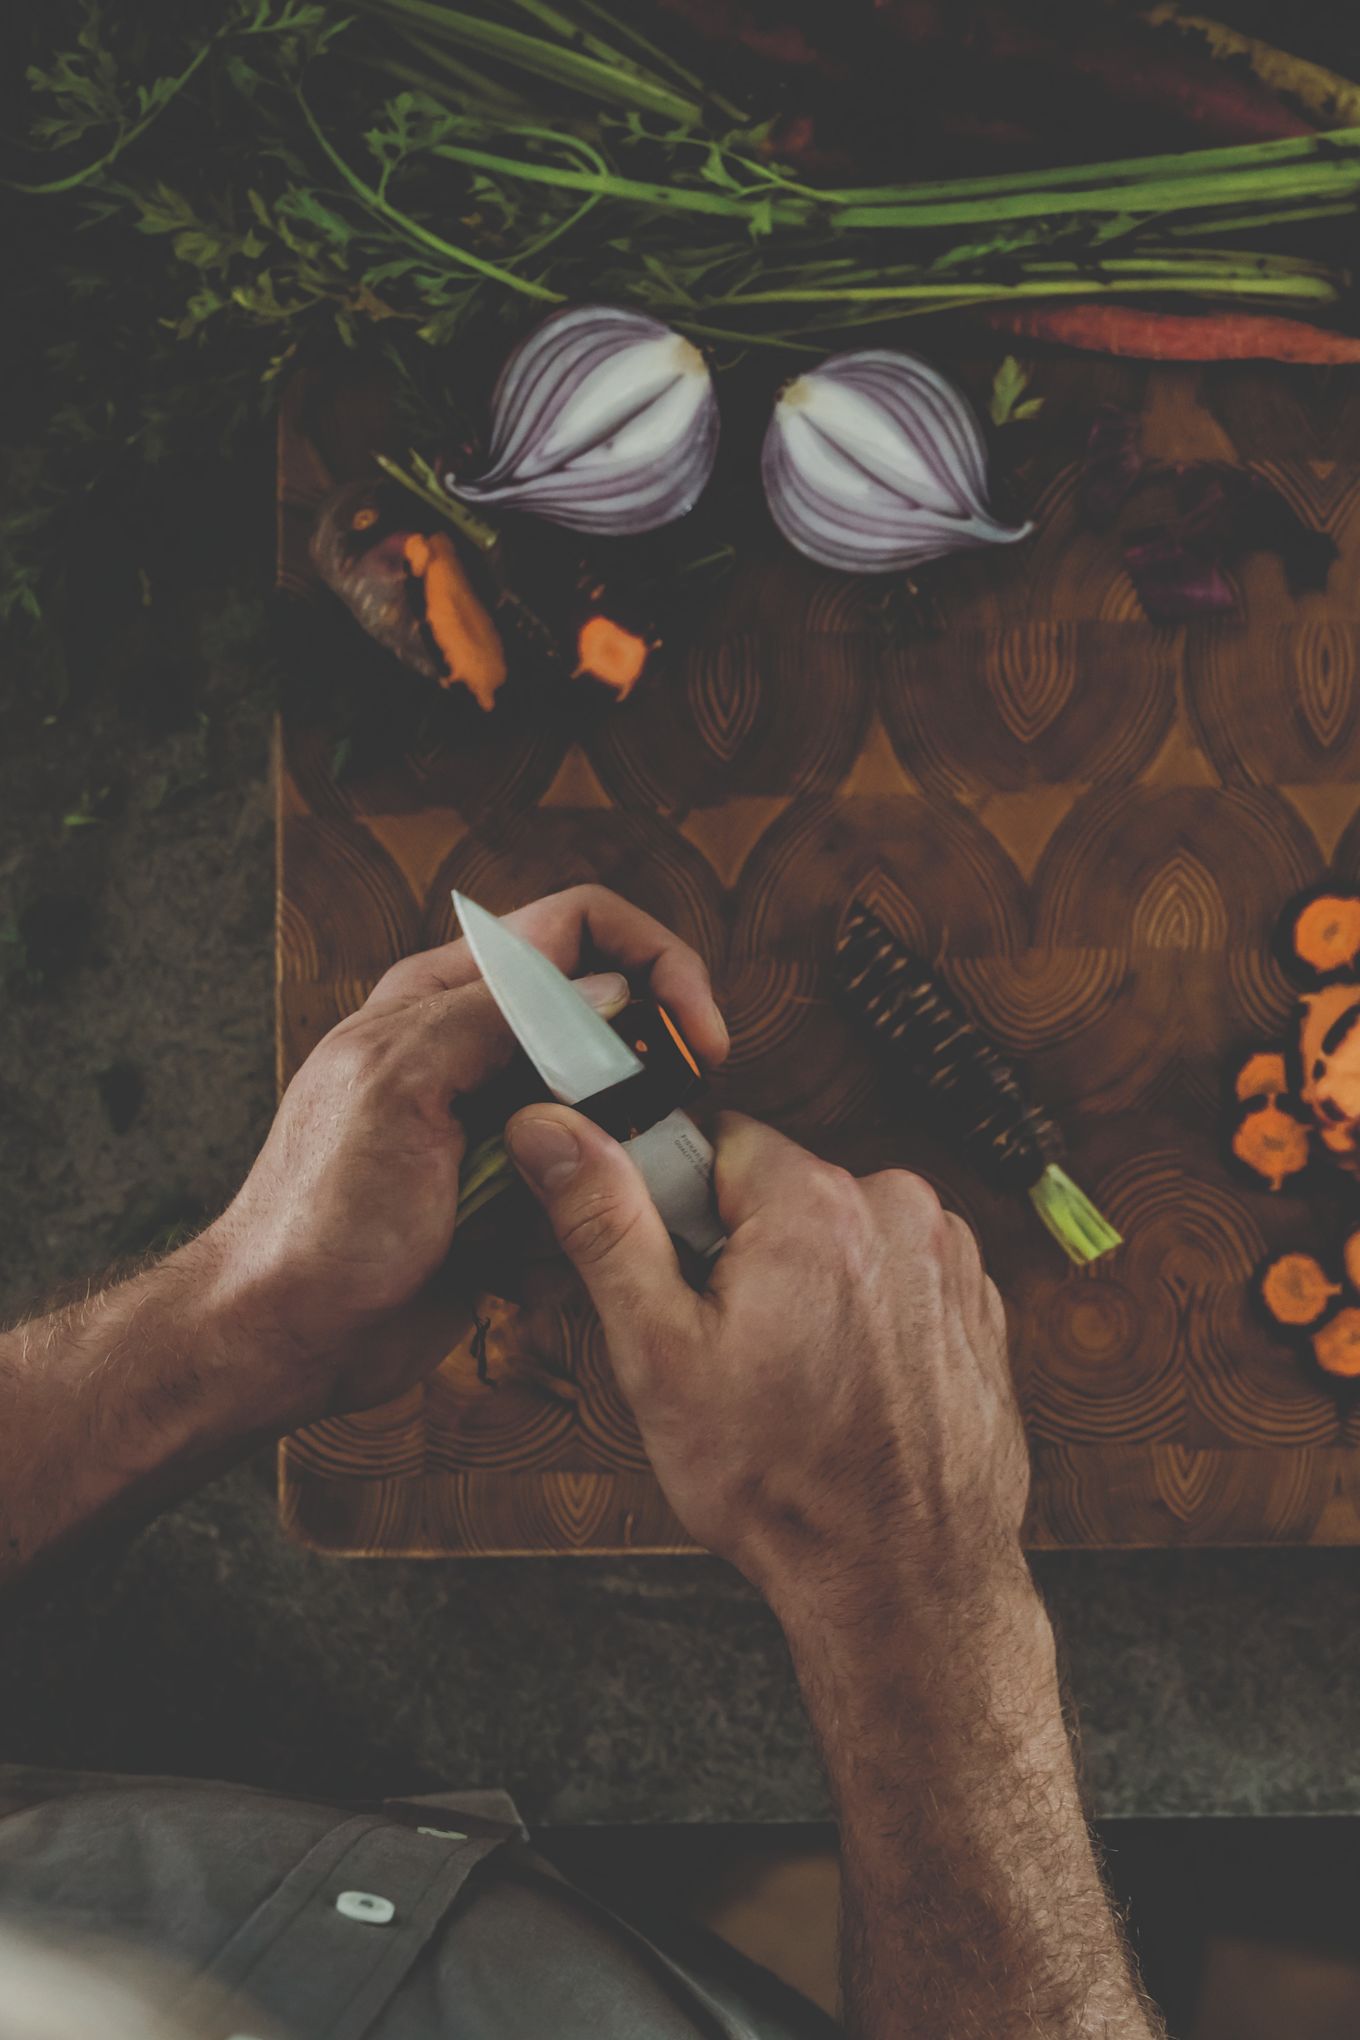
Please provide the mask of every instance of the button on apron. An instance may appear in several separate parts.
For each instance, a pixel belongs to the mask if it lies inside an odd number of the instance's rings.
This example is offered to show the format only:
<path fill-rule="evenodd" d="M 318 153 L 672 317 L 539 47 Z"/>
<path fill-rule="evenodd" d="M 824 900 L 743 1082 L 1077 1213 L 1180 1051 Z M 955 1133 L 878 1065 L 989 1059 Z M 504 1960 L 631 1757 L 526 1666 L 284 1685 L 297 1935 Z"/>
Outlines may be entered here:
<path fill-rule="evenodd" d="M 335 1898 L 335 1909 L 345 1918 L 372 1925 L 386 1925 L 394 1919 L 396 1909 L 392 1901 L 381 1895 L 348 1889 Z"/>

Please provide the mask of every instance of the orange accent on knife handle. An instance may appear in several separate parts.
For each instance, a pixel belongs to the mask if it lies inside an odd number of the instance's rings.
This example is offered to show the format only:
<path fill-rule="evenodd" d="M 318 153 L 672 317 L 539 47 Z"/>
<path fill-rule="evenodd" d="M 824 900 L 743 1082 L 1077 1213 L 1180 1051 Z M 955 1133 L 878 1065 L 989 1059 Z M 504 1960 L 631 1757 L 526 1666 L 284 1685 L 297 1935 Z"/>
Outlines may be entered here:
<path fill-rule="evenodd" d="M 576 1108 L 622 1142 L 654 1125 L 697 1094 L 704 1087 L 701 1068 L 670 1015 L 652 1000 L 639 1000 L 631 1003 L 609 1023 L 643 1063 L 642 1071 L 578 1103 Z"/>

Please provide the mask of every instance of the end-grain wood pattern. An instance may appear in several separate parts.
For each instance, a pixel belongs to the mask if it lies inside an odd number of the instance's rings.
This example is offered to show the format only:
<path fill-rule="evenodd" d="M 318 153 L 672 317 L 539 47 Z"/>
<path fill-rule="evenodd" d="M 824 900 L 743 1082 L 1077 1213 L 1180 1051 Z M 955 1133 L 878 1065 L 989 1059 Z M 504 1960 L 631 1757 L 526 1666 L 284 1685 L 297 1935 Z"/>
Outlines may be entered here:
<path fill-rule="evenodd" d="M 1360 1542 L 1360 1405 L 1321 1389 L 1252 1316 L 1247 1282 L 1261 1256 L 1310 1236 L 1305 1207 L 1240 1186 L 1222 1165 L 1220 1074 L 1228 1052 L 1277 1033 L 1290 1001 L 1266 942 L 1279 903 L 1332 865 L 1360 883 L 1360 386 L 1344 373 L 1055 364 L 1040 370 L 1047 423 L 1021 480 L 1039 528 L 1027 546 L 945 562 L 932 576 L 936 629 L 894 639 L 864 588 L 762 549 L 635 700 L 606 714 L 576 706 L 567 681 L 552 712 L 490 723 L 334 780 L 327 731 L 306 717 L 284 719 L 279 776 L 278 1020 L 281 1080 L 398 954 L 452 936 L 451 885 L 499 911 L 581 878 L 606 882 L 676 927 L 709 960 L 735 1039 L 718 1094 L 859 1171 L 899 1163 L 921 1169 L 975 1226 L 1007 1304 L 1036 1467 L 1030 1536 L 1034 1546 Z M 490 1302 L 490 1388 L 466 1346 L 398 1406 L 312 1428 L 283 1448 L 282 1514 L 297 1536 L 341 1554 L 681 1550 L 583 1299 L 571 1292 L 528 1308 Z M 1069 1267 L 1021 1201 L 994 1197 L 945 1148 L 888 1114 L 872 1055 L 834 1002 L 831 960 L 839 917 L 855 892 L 930 957 L 996 1040 L 1028 1064 L 1034 1089 L 1069 1135 L 1072 1171 L 1127 1237 L 1123 1251 L 1087 1271 Z M 1240 570 L 1241 618 L 1166 630 L 1146 621 L 1121 565 L 1118 536 L 1081 527 L 1075 458 L 1082 418 L 1110 398 L 1141 410 L 1144 446 L 1161 459 L 1212 458 L 1259 466 L 1341 549 L 1327 594 L 1291 598 L 1277 561 L 1257 556 Z M 305 534 L 325 471 L 353 473 L 376 427 L 353 401 L 333 416 L 295 401 L 283 426 L 280 575 L 286 591 L 313 594 Z"/>

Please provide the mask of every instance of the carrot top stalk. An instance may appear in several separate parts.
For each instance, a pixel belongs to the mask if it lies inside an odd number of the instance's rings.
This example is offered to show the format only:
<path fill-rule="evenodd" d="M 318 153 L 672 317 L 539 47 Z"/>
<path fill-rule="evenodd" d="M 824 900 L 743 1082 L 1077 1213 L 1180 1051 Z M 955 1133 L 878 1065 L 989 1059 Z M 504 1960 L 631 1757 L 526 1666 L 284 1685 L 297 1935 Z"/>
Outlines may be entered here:
<path fill-rule="evenodd" d="M 924 963 L 902 944 L 867 905 L 853 902 L 837 950 L 838 972 L 847 1000 L 900 1066 L 939 1103 L 942 1118 L 997 1187 L 1023 1190 L 1045 1226 L 1075 1263 L 1090 1262 L 1119 1244 L 1121 1238 L 1058 1165 L 1063 1140 L 1054 1123 L 1026 1097 L 1015 1072 Z"/>
<path fill-rule="evenodd" d="M 1122 1244 L 1122 1237 L 1067 1174 L 1055 1164 L 1049 1164 L 1040 1178 L 1027 1192 L 1032 1205 L 1043 1224 L 1073 1262 L 1079 1265 L 1094 1261 Z"/>

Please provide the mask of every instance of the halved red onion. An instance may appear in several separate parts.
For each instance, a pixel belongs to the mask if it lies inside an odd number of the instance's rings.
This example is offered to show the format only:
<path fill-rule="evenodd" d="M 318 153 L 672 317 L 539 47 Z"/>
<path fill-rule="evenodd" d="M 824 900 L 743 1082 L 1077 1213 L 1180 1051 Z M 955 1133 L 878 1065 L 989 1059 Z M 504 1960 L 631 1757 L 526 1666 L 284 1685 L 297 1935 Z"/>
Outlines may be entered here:
<path fill-rule="evenodd" d="M 692 508 L 713 471 L 719 428 L 717 401 L 707 363 L 693 344 L 659 321 L 633 311 L 574 305 L 552 315 L 518 346 L 505 365 L 494 393 L 488 468 L 478 477 L 444 476 L 449 493 L 470 504 L 512 507 L 584 533 L 619 535 L 650 530 L 679 518 Z"/>
<path fill-rule="evenodd" d="M 999 524 L 987 507 L 986 457 L 981 429 L 963 394 L 927 363 L 896 350 L 870 349 L 834 356 L 786 386 L 779 396 L 763 446 L 762 469 L 767 500 L 776 525 L 794 547 L 820 564 L 862 573 L 899 571 L 956 550 L 1020 540 L 1033 528 Z"/>

